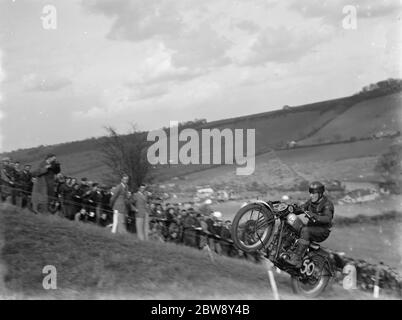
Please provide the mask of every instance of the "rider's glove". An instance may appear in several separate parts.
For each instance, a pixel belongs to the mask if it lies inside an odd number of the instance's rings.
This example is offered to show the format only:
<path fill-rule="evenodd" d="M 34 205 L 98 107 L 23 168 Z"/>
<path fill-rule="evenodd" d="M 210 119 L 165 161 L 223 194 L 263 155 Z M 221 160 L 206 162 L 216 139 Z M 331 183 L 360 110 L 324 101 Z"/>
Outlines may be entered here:
<path fill-rule="evenodd" d="M 316 223 L 318 219 L 317 218 L 317 214 L 313 213 L 309 212 L 311 213 L 309 213 L 311 217 L 311 221 L 314 223 Z"/>

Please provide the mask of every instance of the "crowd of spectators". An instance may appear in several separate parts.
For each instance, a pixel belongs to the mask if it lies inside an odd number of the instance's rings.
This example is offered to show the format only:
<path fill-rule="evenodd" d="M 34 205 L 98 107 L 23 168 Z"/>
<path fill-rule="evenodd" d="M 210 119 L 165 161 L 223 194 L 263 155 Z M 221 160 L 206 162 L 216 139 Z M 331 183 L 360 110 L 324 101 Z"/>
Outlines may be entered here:
<path fill-rule="evenodd" d="M 74 177 L 66 176 L 61 173 L 61 168 L 54 155 L 50 154 L 34 171 L 29 163 L 21 169 L 19 162 L 6 158 L 2 159 L 0 186 L 0 197 L 2 202 L 7 202 L 20 207 L 29 209 L 36 214 L 41 213 L 55 214 L 70 220 L 92 223 L 100 226 L 113 228 L 114 213 L 112 199 L 116 187 L 108 186 L 89 180 L 85 177 L 78 179 Z M 198 203 L 191 202 L 181 203 L 170 203 L 146 190 L 149 213 L 149 238 L 156 241 L 171 242 L 209 251 L 222 255 L 243 257 L 249 259 L 258 260 L 258 256 L 244 253 L 235 248 L 231 239 L 231 220 L 222 220 L 222 213 L 212 210 L 210 201 Z M 136 226 L 138 211 L 128 204 L 124 214 L 124 227 L 126 232 L 138 233 Z M 129 191 L 129 196 L 134 195 Z"/>
<path fill-rule="evenodd" d="M 84 177 L 79 180 L 77 178 L 65 176 L 61 172 L 60 164 L 56 161 L 54 155 L 49 155 L 43 163 L 39 164 L 37 169 L 31 170 L 32 166 L 28 164 L 21 170 L 19 161 L 13 161 L 9 158 L 3 158 L 0 170 L 0 193 L 1 201 L 10 203 L 23 208 L 28 208 L 35 213 L 55 213 L 71 220 L 92 220 L 97 223 L 106 225 L 106 222 L 111 220 L 110 215 L 111 209 L 109 205 L 111 194 L 111 189 L 91 181 Z"/>

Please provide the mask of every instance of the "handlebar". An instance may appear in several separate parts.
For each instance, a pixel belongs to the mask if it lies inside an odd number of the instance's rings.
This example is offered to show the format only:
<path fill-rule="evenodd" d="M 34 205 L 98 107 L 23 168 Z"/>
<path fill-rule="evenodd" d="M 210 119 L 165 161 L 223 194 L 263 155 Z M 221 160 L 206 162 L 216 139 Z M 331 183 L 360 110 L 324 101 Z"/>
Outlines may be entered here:
<path fill-rule="evenodd" d="M 317 221 L 316 220 L 316 219 L 315 217 L 310 215 L 309 211 L 304 211 L 305 216 L 310 220 L 313 222 Z"/>

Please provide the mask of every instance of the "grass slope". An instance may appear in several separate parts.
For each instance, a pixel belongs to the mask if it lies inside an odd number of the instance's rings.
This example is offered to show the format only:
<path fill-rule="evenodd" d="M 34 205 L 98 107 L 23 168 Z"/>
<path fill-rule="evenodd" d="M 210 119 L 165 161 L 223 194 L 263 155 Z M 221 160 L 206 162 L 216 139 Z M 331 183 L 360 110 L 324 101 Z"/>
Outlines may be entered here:
<path fill-rule="evenodd" d="M 38 216 L 3 205 L 0 209 L 0 227 L 5 241 L 1 256 L 3 265 L 7 267 L 5 282 L 8 298 L 41 299 L 88 299 L 111 298 L 154 299 L 272 299 L 266 272 L 262 265 L 255 265 L 244 261 L 222 257 L 216 257 L 214 264 L 204 252 L 176 245 L 137 241 L 133 235 L 112 235 L 109 230 L 83 224 L 77 224 L 52 216 Z M 328 299 L 370 299 L 370 295 L 360 291 L 347 291 L 335 285 L 321 298 Z M 44 290 L 42 286 L 43 277 L 42 270 L 45 265 L 54 265 L 57 269 L 58 290 Z M 276 278 L 281 297 L 285 299 L 299 299 L 291 293 L 288 277 L 280 273 Z"/>

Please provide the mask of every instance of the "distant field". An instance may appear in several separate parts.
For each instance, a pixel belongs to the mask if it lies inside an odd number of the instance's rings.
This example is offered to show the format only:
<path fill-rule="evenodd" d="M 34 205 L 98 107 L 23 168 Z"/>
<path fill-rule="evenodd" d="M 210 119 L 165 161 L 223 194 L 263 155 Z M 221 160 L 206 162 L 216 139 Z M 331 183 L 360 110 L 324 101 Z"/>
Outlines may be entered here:
<path fill-rule="evenodd" d="M 323 242 L 323 246 L 339 251 L 344 252 L 347 256 L 351 256 L 357 259 L 362 259 L 370 263 L 376 264 L 382 262 L 396 269 L 400 273 L 402 273 L 402 222 L 385 221 L 380 224 L 366 224 L 338 227 L 334 227 L 329 239 Z"/>
<path fill-rule="evenodd" d="M 170 180 L 169 182 L 177 184 L 183 190 L 188 190 L 198 185 L 218 185 L 222 187 L 227 186 L 235 189 L 239 186 L 243 186 L 256 182 L 264 184 L 268 187 L 273 188 L 280 186 L 292 186 L 305 179 L 310 181 L 317 179 L 358 180 L 362 178 L 369 179 L 377 179 L 374 169 L 379 154 L 383 153 L 394 140 L 392 139 L 380 139 L 382 140 L 359 141 L 355 142 L 287 150 L 270 152 L 256 157 L 256 166 L 255 171 L 252 175 L 246 176 L 237 176 L 235 172 L 235 166 L 221 166 L 206 170 L 189 174 L 185 176 L 185 180 L 175 181 Z"/>
<path fill-rule="evenodd" d="M 400 130 L 402 126 L 402 93 L 395 93 L 395 94 L 363 101 L 356 104 L 341 115 L 330 122 L 321 129 L 312 137 L 302 140 L 301 143 L 306 144 L 316 143 L 325 140 L 331 140 L 336 136 L 343 140 L 352 137 L 360 138 L 369 136 L 379 131 L 396 130 Z"/>

